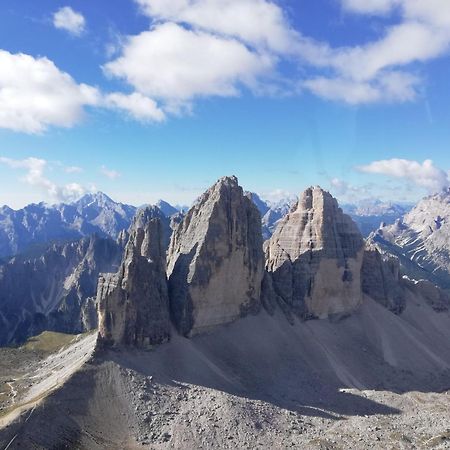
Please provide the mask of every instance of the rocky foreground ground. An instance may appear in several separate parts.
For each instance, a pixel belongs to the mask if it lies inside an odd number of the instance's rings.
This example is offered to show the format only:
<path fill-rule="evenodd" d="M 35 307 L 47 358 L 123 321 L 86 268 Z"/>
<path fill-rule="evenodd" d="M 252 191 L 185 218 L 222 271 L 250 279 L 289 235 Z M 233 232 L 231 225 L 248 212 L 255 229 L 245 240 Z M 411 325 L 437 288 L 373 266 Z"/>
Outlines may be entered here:
<path fill-rule="evenodd" d="M 368 301 L 358 314 L 336 323 L 325 321 L 312 321 L 290 325 L 280 313 L 274 317 L 261 313 L 220 328 L 213 333 L 189 339 L 174 335 L 171 341 L 152 350 L 104 351 L 86 355 L 87 360 L 81 369 L 73 367 L 73 376 L 54 391 L 48 383 L 41 385 L 45 399 L 22 410 L 22 415 L 8 424 L 4 415 L 0 439 L 0 447 L 40 449 L 65 448 L 89 449 L 238 448 L 374 449 L 450 448 L 450 352 L 441 352 L 439 339 L 449 342 L 445 321 L 449 318 L 435 313 L 426 305 L 414 305 L 406 317 L 391 315 L 393 323 L 386 323 L 389 312 L 374 302 Z M 83 355 L 94 350 L 89 336 L 51 356 L 49 361 L 71 359 L 75 351 Z M 416 340 L 422 333 L 415 321 L 419 313 L 423 321 L 435 320 L 435 334 L 423 339 L 420 347 Z M 41 363 L 44 373 L 49 364 L 45 359 Z"/>

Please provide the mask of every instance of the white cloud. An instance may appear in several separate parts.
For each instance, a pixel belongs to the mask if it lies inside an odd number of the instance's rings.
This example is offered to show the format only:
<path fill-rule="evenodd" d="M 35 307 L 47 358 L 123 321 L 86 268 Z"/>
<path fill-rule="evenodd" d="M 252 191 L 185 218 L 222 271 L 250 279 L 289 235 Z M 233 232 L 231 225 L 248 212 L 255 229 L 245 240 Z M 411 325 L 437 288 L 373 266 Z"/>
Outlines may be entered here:
<path fill-rule="evenodd" d="M 85 84 L 77 84 L 70 75 L 61 71 L 48 58 L 37 58 L 24 54 L 13 54 L 0 49 L 0 127 L 27 133 L 41 133 L 51 126 L 70 127 L 80 122 L 83 116 L 83 107 L 87 105 L 95 105 L 99 103 L 100 95 L 96 89 Z"/>
<path fill-rule="evenodd" d="M 333 191 L 338 195 L 345 195 L 348 191 L 350 187 L 351 187 L 349 183 L 341 179 L 337 178 L 333 178 L 329 181 Z"/>
<path fill-rule="evenodd" d="M 431 193 L 439 191 L 449 186 L 449 178 L 447 173 L 443 170 L 435 166 L 432 160 L 426 160 L 422 163 L 413 160 L 397 159 L 392 159 L 388 160 L 383 160 L 375 161 L 367 165 L 361 166 L 357 168 L 360 172 L 385 175 L 392 178 L 403 179 L 414 185 L 427 189 Z"/>
<path fill-rule="evenodd" d="M 306 81 L 303 85 L 317 95 L 334 100 L 342 100 L 348 103 L 366 103 L 384 101 L 413 101 L 417 96 L 421 81 L 414 73 L 406 71 L 412 63 L 423 63 L 447 53 L 450 48 L 450 3 L 437 0 L 432 0 L 433 6 L 424 6 L 425 2 L 413 0 L 385 1 L 350 0 L 344 2 L 344 7 L 360 13 L 388 13 L 396 4 L 401 8 L 402 22 L 386 28 L 380 39 L 362 46 L 320 49 L 312 53 L 311 63 L 319 67 L 328 67 L 334 70 L 334 75 L 325 77 L 321 76 Z"/>
<path fill-rule="evenodd" d="M 56 28 L 65 30 L 74 35 L 77 36 L 81 35 L 85 30 L 86 21 L 82 14 L 73 10 L 71 7 L 66 6 L 61 8 L 53 14 L 53 24 Z"/>
<path fill-rule="evenodd" d="M 344 75 L 356 80 L 369 80 L 374 78 L 382 71 L 388 68 L 403 66 L 419 61 L 424 62 L 438 56 L 448 49 L 450 38 L 450 32 L 446 31 L 442 33 L 426 24 L 414 22 L 407 22 L 390 28 L 380 40 L 361 47 L 338 49 L 332 53 L 330 63 L 334 68 Z"/>
<path fill-rule="evenodd" d="M 81 167 L 75 166 L 65 166 L 64 169 L 65 172 L 70 174 L 73 173 L 79 173 L 83 172 L 83 169 Z"/>
<path fill-rule="evenodd" d="M 348 11 L 359 14 L 373 14 L 384 15 L 390 12 L 395 8 L 399 9 L 405 19 L 413 22 L 416 21 L 433 25 L 440 27 L 444 27 L 450 25 L 450 8 L 447 0 L 356 0 L 342 0 L 343 8 Z"/>
<path fill-rule="evenodd" d="M 397 0 L 343 0 L 343 4 L 344 8 L 350 11 L 358 13 L 367 14 L 385 14 L 391 11 L 394 6 L 400 2 Z"/>
<path fill-rule="evenodd" d="M 329 180 L 330 188 L 331 192 L 336 195 L 342 198 L 346 198 L 351 201 L 355 201 L 356 199 L 360 199 L 366 197 L 371 194 L 374 186 L 372 184 L 356 185 L 342 179 L 336 177 Z"/>
<path fill-rule="evenodd" d="M 358 81 L 343 77 L 332 78 L 320 77 L 305 81 L 304 86 L 311 90 L 315 94 L 327 99 L 343 101 L 349 104 L 356 104 L 386 101 L 398 101 L 403 102 L 413 100 L 417 97 L 416 88 L 420 80 L 416 77 L 407 73 L 397 72 L 388 72 L 380 75 L 377 79 L 368 81 Z"/>
<path fill-rule="evenodd" d="M 45 172 L 49 166 L 47 160 L 31 157 L 22 160 L 0 157 L 0 164 L 4 164 L 13 169 L 25 170 L 25 174 L 20 180 L 35 188 L 38 188 L 45 192 L 48 196 L 54 200 L 61 201 L 71 201 L 78 198 L 83 195 L 86 191 L 84 187 L 77 183 L 70 183 L 63 186 L 58 185 L 46 177 Z"/>
<path fill-rule="evenodd" d="M 102 167 L 101 165 L 100 171 L 103 175 L 112 180 L 114 180 L 120 177 L 121 175 L 118 171 L 111 169 L 110 169 L 103 165 Z"/>
<path fill-rule="evenodd" d="M 123 55 L 105 66 L 106 73 L 118 77 L 123 78 L 139 92 L 145 95 L 163 100 L 168 103 L 187 102 L 196 97 L 207 96 L 238 96 L 240 84 L 249 87 L 256 86 L 258 78 L 272 68 L 273 62 L 270 57 L 253 52 L 235 39 L 220 37 L 200 31 L 188 30 L 174 23 L 165 23 L 151 30 L 129 38 L 123 49 Z"/>
<path fill-rule="evenodd" d="M 418 0 L 341 0 L 345 9 L 354 13 L 367 14 L 386 15 L 395 11 L 400 13 L 400 22 L 386 27 L 379 39 L 366 44 L 349 47 L 332 48 L 326 44 L 320 46 L 316 43 L 312 43 L 309 55 L 302 54 L 306 61 L 316 67 L 333 69 L 334 74 L 325 76 L 321 75 L 306 81 L 303 85 L 317 95 L 330 99 L 344 101 L 352 104 L 385 101 L 410 101 L 416 98 L 420 89 L 421 81 L 409 68 L 413 63 L 424 63 L 447 53 L 450 49 L 450 3 L 446 0 L 432 0 L 428 1 Z"/>
<path fill-rule="evenodd" d="M 299 198 L 295 194 L 283 189 L 275 189 L 268 192 L 264 192 L 261 194 L 262 198 L 270 203 L 270 204 L 275 205 L 281 203 L 294 203 Z"/>
<path fill-rule="evenodd" d="M 142 122 L 163 122 L 166 118 L 163 110 L 159 108 L 157 104 L 154 100 L 139 93 L 135 92 L 133 94 L 127 95 L 120 93 L 114 93 L 106 95 L 105 100 L 106 104 L 111 108 L 121 110 L 126 112 L 133 118 Z"/>
<path fill-rule="evenodd" d="M 282 58 L 292 61 L 299 60 L 322 72 L 300 81 L 300 85 L 321 97 L 353 104 L 380 102 L 402 102 L 414 100 L 418 96 L 421 80 L 407 68 L 414 62 L 424 62 L 442 55 L 450 48 L 450 5 L 447 0 L 362 0 L 341 0 L 345 9 L 354 13 L 386 15 L 397 9 L 401 15 L 401 21 L 386 28 L 379 39 L 363 45 L 333 48 L 327 43 L 309 39 L 293 28 L 281 7 L 274 2 L 267 0 L 148 0 L 135 0 L 146 14 L 156 23 L 156 29 L 176 23 L 179 31 L 202 33 L 206 36 L 239 41 L 254 55 L 264 55 L 272 62 L 252 76 L 257 79 L 274 72 L 278 61 Z M 161 66 L 153 53 L 162 47 L 161 54 L 167 55 L 166 43 L 155 35 L 155 40 L 141 39 L 142 48 L 152 44 L 152 51 L 140 52 L 140 56 L 154 63 L 138 68 L 134 63 L 139 59 L 130 57 L 136 43 L 133 38 L 124 48 L 124 59 L 119 59 L 121 66 L 110 73 L 124 78 L 137 89 L 149 95 L 167 96 L 167 89 L 175 92 L 185 89 L 189 93 L 191 84 L 182 76 L 172 76 L 172 66 L 180 67 L 165 57 Z M 211 86 L 207 83 L 204 91 L 198 88 L 186 97 L 206 95 L 224 95 L 208 88 Z M 196 62 L 183 61 L 183 69 L 195 74 Z M 161 69 L 156 80 L 154 78 L 155 66 Z M 148 76 L 152 77 L 152 89 L 148 89 Z M 231 81 L 232 92 L 236 91 L 236 81 Z M 252 68 L 247 68 L 246 73 L 252 74 Z M 204 50 L 199 46 L 199 56 Z M 170 49 L 179 47 L 172 44 Z M 170 81 L 162 83 L 167 77 Z M 175 56 L 175 51 L 169 55 Z"/>
<path fill-rule="evenodd" d="M 261 0 L 136 0 L 147 15 L 154 19 L 182 24 L 186 22 L 197 29 L 238 39 L 253 47 L 260 49 L 268 49 L 280 53 L 290 53 L 293 40 L 298 39 L 298 33 L 292 29 L 282 9 L 272 1 Z"/>

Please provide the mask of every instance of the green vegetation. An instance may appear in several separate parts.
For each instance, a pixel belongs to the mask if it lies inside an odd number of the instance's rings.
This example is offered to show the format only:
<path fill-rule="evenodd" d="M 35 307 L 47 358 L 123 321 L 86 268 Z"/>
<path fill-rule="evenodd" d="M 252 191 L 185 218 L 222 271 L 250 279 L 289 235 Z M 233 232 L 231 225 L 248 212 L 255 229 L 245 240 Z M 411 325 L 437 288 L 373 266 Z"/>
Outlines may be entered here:
<path fill-rule="evenodd" d="M 44 332 L 37 336 L 29 338 L 23 346 L 25 350 L 49 353 L 53 353 L 58 351 L 71 343 L 81 335 L 76 335 L 60 333 L 48 331 L 44 331 Z"/>

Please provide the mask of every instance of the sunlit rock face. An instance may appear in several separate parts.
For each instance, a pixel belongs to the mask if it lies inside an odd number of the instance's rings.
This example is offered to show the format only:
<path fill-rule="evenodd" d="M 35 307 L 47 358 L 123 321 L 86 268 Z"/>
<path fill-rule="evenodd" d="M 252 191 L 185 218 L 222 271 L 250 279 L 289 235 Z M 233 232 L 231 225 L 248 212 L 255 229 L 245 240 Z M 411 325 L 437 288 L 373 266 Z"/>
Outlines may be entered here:
<path fill-rule="evenodd" d="M 152 216 L 152 210 L 143 210 L 138 214 L 130 231 L 130 235 L 119 271 L 115 274 L 104 274 L 99 280 L 97 295 L 99 318 L 99 340 L 103 345 L 114 346 L 125 346 L 146 347 L 168 341 L 170 337 L 170 327 L 169 304 L 165 266 L 164 229 L 160 219 Z"/>
<path fill-rule="evenodd" d="M 399 259 L 402 273 L 413 279 L 427 279 L 445 290 L 450 291 L 450 189 L 446 189 L 438 193 L 427 197 L 422 200 L 407 214 L 392 225 L 383 225 L 368 237 L 368 241 L 379 249 L 383 253 L 394 255 Z"/>
<path fill-rule="evenodd" d="M 298 202 L 280 222 L 272 237 L 265 244 L 266 269 L 273 282 L 264 284 L 271 285 L 271 293 L 264 293 L 265 299 L 272 297 L 282 304 L 283 308 L 287 308 L 303 318 L 313 317 L 322 318 L 333 317 L 350 313 L 358 307 L 362 300 L 361 281 L 360 277 L 364 250 L 364 241 L 358 229 L 349 216 L 343 214 L 336 201 L 330 194 L 319 187 L 311 187 L 304 192 Z"/>
<path fill-rule="evenodd" d="M 224 177 L 204 193 L 179 224 L 173 233 L 168 255 L 169 287 L 172 317 L 179 331 L 186 336 L 209 330 L 218 325 L 229 323 L 251 311 L 259 310 L 261 284 L 264 268 L 262 245 L 261 220 L 260 214 L 253 202 L 243 193 L 236 177 Z"/>

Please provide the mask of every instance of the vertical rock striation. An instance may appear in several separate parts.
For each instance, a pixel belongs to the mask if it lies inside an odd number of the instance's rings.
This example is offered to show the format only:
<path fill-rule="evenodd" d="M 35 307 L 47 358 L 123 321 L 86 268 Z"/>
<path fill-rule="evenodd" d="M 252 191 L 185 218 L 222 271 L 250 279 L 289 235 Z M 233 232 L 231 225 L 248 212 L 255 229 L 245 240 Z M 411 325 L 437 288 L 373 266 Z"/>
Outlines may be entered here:
<path fill-rule="evenodd" d="M 184 335 L 191 335 L 208 330 L 217 325 L 229 323 L 250 311 L 260 309 L 260 292 L 264 266 L 262 246 L 261 219 L 259 212 L 250 199 L 244 195 L 236 177 L 224 177 L 201 196 L 174 231 L 168 254 L 169 287 L 172 317 L 179 331 Z"/>
<path fill-rule="evenodd" d="M 119 271 L 115 274 L 107 274 L 100 277 L 98 286 L 97 297 L 99 317 L 99 341 L 105 345 L 146 347 L 168 341 L 170 337 L 169 305 L 165 265 L 164 230 L 159 217 L 154 217 L 152 211 L 147 208 L 138 213 L 130 230 L 130 235 Z"/>
<path fill-rule="evenodd" d="M 266 262 L 266 269 L 273 280 L 264 282 L 272 291 L 263 293 L 264 304 L 270 304 L 270 298 L 276 298 L 283 308 L 294 312 L 302 318 L 314 317 L 323 318 L 350 313 L 360 305 L 362 297 L 360 276 L 364 249 L 364 241 L 358 229 L 349 216 L 345 215 L 339 207 L 336 200 L 327 192 L 318 187 L 307 189 L 291 210 L 280 222 L 272 237 L 265 244 Z"/>
<path fill-rule="evenodd" d="M 404 288 L 402 282 L 400 272 L 400 265 L 398 259 L 381 254 L 375 246 L 368 244 L 365 249 L 361 274 L 362 289 L 364 293 L 393 312 L 397 314 L 401 313 L 404 309 L 406 304 Z"/>

